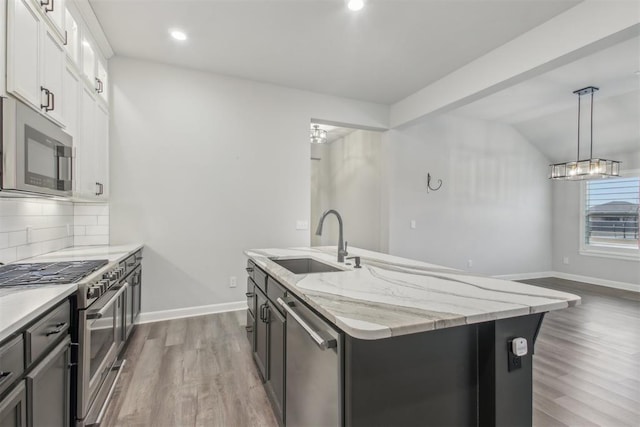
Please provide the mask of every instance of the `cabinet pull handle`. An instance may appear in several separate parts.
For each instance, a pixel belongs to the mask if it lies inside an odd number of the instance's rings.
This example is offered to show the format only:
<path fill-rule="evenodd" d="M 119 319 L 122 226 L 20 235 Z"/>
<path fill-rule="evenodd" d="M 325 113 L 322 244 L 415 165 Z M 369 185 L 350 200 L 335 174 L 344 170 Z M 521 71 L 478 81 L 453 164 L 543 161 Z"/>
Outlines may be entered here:
<path fill-rule="evenodd" d="M 247 325 L 246 327 L 245 325 L 245 328 L 247 332 L 251 332 L 253 331 L 253 327 L 251 325 Z"/>
<path fill-rule="evenodd" d="M 270 322 L 270 311 L 271 313 L 270 307 L 269 305 L 265 305 L 265 318 L 264 323 L 269 324 Z"/>
<path fill-rule="evenodd" d="M 46 108 L 45 111 L 53 111 L 55 108 L 55 93 L 48 91 L 48 93 L 51 97 L 51 101 L 50 108 Z"/>
<path fill-rule="evenodd" d="M 44 1 L 40 1 L 41 6 L 45 6 L 44 8 L 45 12 L 52 12 L 54 9 L 54 0 L 47 0 L 46 2 Z M 50 5 L 50 9 L 49 7 Z"/>
<path fill-rule="evenodd" d="M 254 293 L 250 292 L 246 292 L 245 294 L 247 298 L 250 298 L 254 296 Z"/>
<path fill-rule="evenodd" d="M 41 104 L 40 108 L 42 109 L 43 107 L 47 112 L 50 105 L 50 91 L 46 88 L 42 86 L 40 87 L 42 93 L 43 91 L 45 95 L 47 100 L 47 104 Z"/>
<path fill-rule="evenodd" d="M 49 331 L 45 334 L 46 337 L 57 334 L 61 332 L 67 328 L 68 324 L 65 322 L 62 323 L 59 323 L 55 325 L 56 329 Z"/>
<path fill-rule="evenodd" d="M 1 384 L 9 379 L 13 374 L 11 371 L 0 371 L 0 384 Z"/>
<path fill-rule="evenodd" d="M 248 272 L 246 273 L 252 273 L 254 270 L 254 268 L 250 267 L 248 267 L 244 269 Z"/>
<path fill-rule="evenodd" d="M 66 46 L 68 45 L 68 33 L 66 29 L 64 32 L 64 40 L 63 45 Z"/>

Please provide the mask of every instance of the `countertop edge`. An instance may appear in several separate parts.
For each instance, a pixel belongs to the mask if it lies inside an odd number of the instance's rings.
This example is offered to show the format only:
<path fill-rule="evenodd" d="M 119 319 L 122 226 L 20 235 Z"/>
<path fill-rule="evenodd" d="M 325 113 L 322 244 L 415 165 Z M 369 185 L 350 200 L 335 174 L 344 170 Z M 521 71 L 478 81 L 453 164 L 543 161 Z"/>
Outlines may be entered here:
<path fill-rule="evenodd" d="M 442 320 L 427 320 L 419 324 L 411 324 L 393 328 L 383 325 L 374 325 L 379 327 L 368 329 L 357 329 L 346 323 L 350 321 L 357 323 L 354 319 L 336 317 L 312 299 L 308 297 L 285 277 L 281 274 L 293 275 L 286 270 L 270 260 L 268 256 L 257 252 L 261 250 L 250 249 L 242 252 L 251 260 L 285 287 L 294 295 L 306 303 L 328 320 L 335 326 L 355 339 L 370 340 L 381 339 L 410 334 L 444 329 L 452 327 L 475 324 L 546 312 L 580 305 L 582 299 L 576 295 L 574 299 L 559 301 L 552 303 L 519 308 L 495 313 L 482 313 L 468 316 L 460 315 Z M 307 255 L 322 262 L 332 264 L 343 269 L 353 270 L 353 268 L 329 262 L 325 259 Z M 415 261 L 416 265 L 432 265 L 419 261 Z M 295 250 L 312 249 L 316 248 L 292 248 Z M 453 274 L 458 270 L 450 269 Z M 353 250 L 358 248 L 349 248 Z"/>

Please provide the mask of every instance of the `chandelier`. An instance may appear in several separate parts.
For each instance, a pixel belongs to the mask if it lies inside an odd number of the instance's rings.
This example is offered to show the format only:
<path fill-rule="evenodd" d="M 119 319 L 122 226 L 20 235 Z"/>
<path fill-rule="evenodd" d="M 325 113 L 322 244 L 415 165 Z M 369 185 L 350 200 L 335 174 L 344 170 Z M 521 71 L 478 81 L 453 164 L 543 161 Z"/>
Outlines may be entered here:
<path fill-rule="evenodd" d="M 327 131 L 322 129 L 320 129 L 319 125 L 313 125 L 313 126 L 310 131 L 310 139 L 311 143 L 321 144 L 322 143 L 326 143 L 327 141 Z"/>
<path fill-rule="evenodd" d="M 590 86 L 585 88 L 574 91 L 573 93 L 578 95 L 578 130 L 577 153 L 576 160 L 562 163 L 552 164 L 550 166 L 549 178 L 559 180 L 583 180 L 613 177 L 619 176 L 620 165 L 620 161 L 593 158 L 593 102 L 594 92 L 600 89 Z M 580 159 L 580 139 L 581 97 L 590 93 L 590 154 L 588 159 Z"/>

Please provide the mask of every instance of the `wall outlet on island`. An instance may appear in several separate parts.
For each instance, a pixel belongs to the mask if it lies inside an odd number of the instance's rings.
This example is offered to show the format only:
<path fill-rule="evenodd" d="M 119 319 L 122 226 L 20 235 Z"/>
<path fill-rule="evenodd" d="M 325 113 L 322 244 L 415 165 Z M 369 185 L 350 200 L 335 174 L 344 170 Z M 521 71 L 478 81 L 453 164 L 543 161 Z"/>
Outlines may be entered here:
<path fill-rule="evenodd" d="M 570 263 L 569 258 L 570 257 L 565 257 L 567 256 L 563 257 L 563 264 L 568 265 Z"/>
<path fill-rule="evenodd" d="M 237 285 L 237 280 L 236 276 L 230 276 L 229 281 L 229 287 L 231 288 L 235 288 Z"/>

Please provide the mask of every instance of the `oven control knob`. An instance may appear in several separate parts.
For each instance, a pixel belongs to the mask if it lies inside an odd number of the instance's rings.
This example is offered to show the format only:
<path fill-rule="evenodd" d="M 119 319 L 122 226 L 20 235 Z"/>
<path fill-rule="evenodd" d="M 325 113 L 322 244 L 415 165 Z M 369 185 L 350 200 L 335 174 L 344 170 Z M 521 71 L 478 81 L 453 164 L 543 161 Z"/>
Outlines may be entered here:
<path fill-rule="evenodd" d="M 101 289 L 99 285 L 91 285 L 87 290 L 87 298 L 89 299 L 98 297 L 100 294 Z"/>
<path fill-rule="evenodd" d="M 103 279 L 102 281 L 101 279 L 99 283 L 101 287 L 103 292 L 107 290 L 109 287 L 109 280 L 107 280 Z"/>

